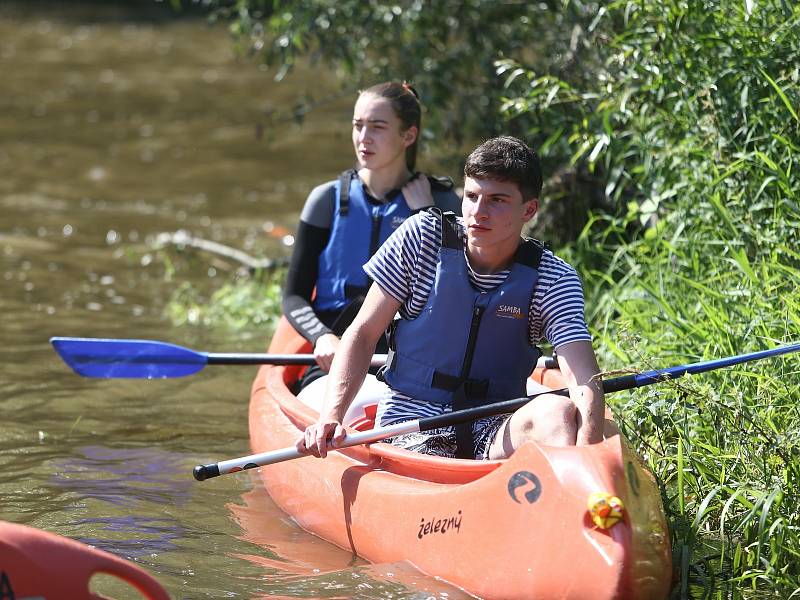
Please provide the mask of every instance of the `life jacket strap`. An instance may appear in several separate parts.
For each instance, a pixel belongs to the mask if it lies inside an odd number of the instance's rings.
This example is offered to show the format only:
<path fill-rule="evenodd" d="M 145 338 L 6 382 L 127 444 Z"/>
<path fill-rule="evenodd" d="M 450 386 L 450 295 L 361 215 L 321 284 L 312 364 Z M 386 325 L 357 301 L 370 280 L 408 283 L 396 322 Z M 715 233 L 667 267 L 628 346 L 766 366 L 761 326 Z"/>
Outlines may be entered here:
<path fill-rule="evenodd" d="M 525 265 L 538 270 L 543 253 L 547 246 L 544 242 L 531 238 L 523 238 L 517 249 L 515 256 L 515 262 Z"/>
<path fill-rule="evenodd" d="M 349 198 L 350 184 L 352 179 L 355 174 L 354 170 L 350 169 L 341 173 L 339 176 L 339 216 L 347 216 L 349 209 Z"/>
<path fill-rule="evenodd" d="M 354 320 L 363 303 L 364 297 L 357 297 L 343 307 L 336 318 L 333 322 L 330 328 L 336 336 L 341 337 L 347 328 Z"/>
<path fill-rule="evenodd" d="M 484 399 L 488 396 L 489 381 L 485 379 L 463 379 L 459 377 L 436 371 L 433 376 L 431 386 L 453 392 L 463 385 L 465 394 L 468 399 L 475 399 L 477 400 Z"/>
<path fill-rule="evenodd" d="M 369 286 L 361 286 L 345 283 L 344 288 L 346 298 L 353 300 L 359 300 L 363 302 L 364 298 L 365 298 L 369 288 Z"/>
<path fill-rule="evenodd" d="M 442 246 L 448 248 L 461 250 L 465 246 L 460 235 L 455 213 L 451 212 L 443 212 L 439 209 L 440 220 L 442 232 Z"/>
<path fill-rule="evenodd" d="M 455 425 L 456 444 L 455 457 L 462 459 L 475 459 L 474 448 L 475 442 L 473 428 L 473 422 L 468 422 Z M 465 385 L 460 385 L 455 391 L 453 395 L 453 411 L 457 411 L 475 406 L 467 394 Z"/>
<path fill-rule="evenodd" d="M 396 333 L 397 321 L 393 319 L 385 331 L 385 337 L 387 344 L 387 359 L 385 365 L 379 368 L 376 374 L 376 378 L 380 381 L 385 383 L 386 381 L 384 374 L 387 371 L 395 369 L 397 361 L 396 346 Z"/>

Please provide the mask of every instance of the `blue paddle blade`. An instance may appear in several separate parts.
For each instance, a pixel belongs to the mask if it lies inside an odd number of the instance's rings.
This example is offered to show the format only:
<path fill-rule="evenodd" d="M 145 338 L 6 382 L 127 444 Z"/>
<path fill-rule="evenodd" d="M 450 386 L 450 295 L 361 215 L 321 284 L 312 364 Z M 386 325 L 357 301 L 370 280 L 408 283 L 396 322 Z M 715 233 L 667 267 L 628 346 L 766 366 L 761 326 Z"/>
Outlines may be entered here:
<path fill-rule="evenodd" d="M 209 360 L 205 353 L 196 352 L 183 347 L 163 342 L 143 340 L 53 337 L 50 341 L 65 363 L 80 375 L 87 377 L 102 378 L 142 378 L 147 379 L 180 377 L 193 374 L 203 369 Z"/>

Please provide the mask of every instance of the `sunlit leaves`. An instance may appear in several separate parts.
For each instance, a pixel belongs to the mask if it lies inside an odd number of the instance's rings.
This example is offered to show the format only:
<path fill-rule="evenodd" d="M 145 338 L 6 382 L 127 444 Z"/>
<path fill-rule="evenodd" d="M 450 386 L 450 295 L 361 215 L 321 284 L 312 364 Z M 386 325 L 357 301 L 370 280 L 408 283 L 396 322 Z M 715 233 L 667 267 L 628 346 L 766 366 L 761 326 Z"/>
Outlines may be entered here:
<path fill-rule="evenodd" d="M 551 24 L 559 12 L 559 3 L 501 2 L 494 0 L 407 0 L 391 2 L 375 0 L 279 0 L 266 4 L 252 0 L 237 0 L 233 6 L 226 0 L 213 0 L 223 16 L 231 19 L 231 30 L 241 48 L 260 57 L 274 67 L 277 79 L 289 76 L 298 59 L 303 57 L 330 65 L 342 75 L 343 85 L 353 90 L 387 79 L 413 81 L 426 107 L 426 128 L 435 134 L 455 141 L 480 139 L 502 131 L 506 124 L 498 108 L 501 81 L 495 71 L 494 62 L 505 57 L 520 59 L 543 51 L 552 39 L 561 39 Z"/>

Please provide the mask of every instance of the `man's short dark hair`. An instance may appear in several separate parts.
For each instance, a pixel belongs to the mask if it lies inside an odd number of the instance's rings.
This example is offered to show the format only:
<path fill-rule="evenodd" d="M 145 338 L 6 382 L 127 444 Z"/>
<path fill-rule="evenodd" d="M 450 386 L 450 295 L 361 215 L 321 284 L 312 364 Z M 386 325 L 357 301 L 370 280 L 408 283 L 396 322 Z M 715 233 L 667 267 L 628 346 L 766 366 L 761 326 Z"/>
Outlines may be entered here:
<path fill-rule="evenodd" d="M 542 177 L 540 161 L 535 151 L 520 140 L 511 136 L 502 136 L 486 140 L 472 152 L 467 159 L 464 170 L 464 175 L 473 179 L 484 179 L 516 183 L 525 201 L 539 197 L 542 186 Z"/>

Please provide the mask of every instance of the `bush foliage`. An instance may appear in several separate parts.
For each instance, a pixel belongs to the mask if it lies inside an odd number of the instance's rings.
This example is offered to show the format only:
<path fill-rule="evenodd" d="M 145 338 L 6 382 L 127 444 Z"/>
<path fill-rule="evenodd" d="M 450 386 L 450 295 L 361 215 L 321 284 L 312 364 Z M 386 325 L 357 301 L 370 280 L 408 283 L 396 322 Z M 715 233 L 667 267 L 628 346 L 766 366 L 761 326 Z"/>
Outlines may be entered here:
<path fill-rule="evenodd" d="M 543 135 L 555 127 L 558 133 L 549 137 L 551 152 L 601 173 L 614 210 L 595 216 L 569 253 L 587 281 L 589 315 L 605 364 L 654 366 L 721 357 L 800 339 L 798 227 L 800 220 L 800 179 L 798 175 L 798 70 L 800 10 L 781 4 L 690 2 L 616 2 L 588 11 L 581 23 L 582 44 L 594 51 L 590 76 L 560 76 L 503 60 L 498 64 L 507 76 L 504 110 L 509 117 L 524 120 L 532 132 Z M 658 387 L 610 401 L 631 440 L 637 440 L 664 487 L 679 577 L 678 596 L 740 597 L 765 594 L 787 597 L 800 591 L 800 479 L 800 382 L 797 356 L 712 374 L 689 384 Z"/>
<path fill-rule="evenodd" d="M 507 131 L 535 140 L 548 164 L 593 173 L 606 195 L 605 210 L 593 212 L 577 241 L 564 244 L 559 253 L 578 267 L 585 281 L 588 317 L 603 366 L 648 369 L 733 355 L 800 340 L 800 135 L 800 7 L 786 0 L 717 2 L 708 0 L 500 3 L 479 0 L 418 2 L 238 0 L 225 5 L 240 43 L 282 66 L 284 76 L 299 56 L 311 55 L 340 67 L 351 81 L 405 78 L 419 82 L 438 132 L 459 141 Z M 793 355 L 608 398 L 631 443 L 647 458 L 662 485 L 673 541 L 678 597 L 800 597 L 800 359 Z"/>

